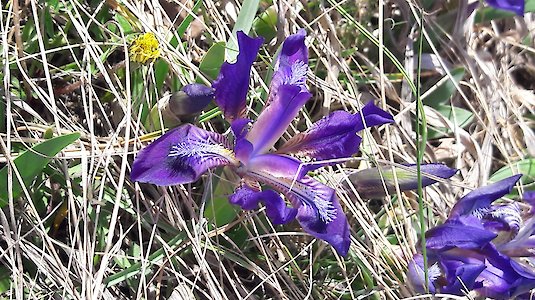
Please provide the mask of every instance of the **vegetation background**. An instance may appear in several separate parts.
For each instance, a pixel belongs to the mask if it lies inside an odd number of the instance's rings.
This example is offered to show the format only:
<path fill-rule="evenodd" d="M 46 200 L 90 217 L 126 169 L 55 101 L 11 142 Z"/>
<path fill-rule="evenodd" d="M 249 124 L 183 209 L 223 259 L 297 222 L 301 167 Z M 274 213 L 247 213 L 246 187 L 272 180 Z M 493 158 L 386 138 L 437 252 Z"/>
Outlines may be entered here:
<path fill-rule="evenodd" d="M 524 18 L 486 7 L 484 2 L 469 5 L 464 0 L 312 1 L 280 0 L 211 1 L 145 0 L 24 0 L 0 2 L 1 65 L 0 147 L 0 294 L 5 298 L 64 299 L 396 299 L 416 296 L 404 277 L 407 264 L 419 245 L 418 195 L 414 192 L 398 193 L 379 199 L 363 199 L 352 188 L 344 192 L 340 178 L 357 169 L 397 163 L 415 163 L 419 154 L 425 162 L 441 162 L 460 170 L 455 177 L 425 189 L 421 199 L 426 209 L 424 224 L 428 227 L 443 221 L 455 200 L 473 188 L 520 172 L 524 173 L 523 189 L 533 189 L 535 170 L 534 98 L 535 64 L 534 57 L 535 1 L 527 1 Z M 352 245 L 348 258 L 340 258 L 330 246 L 303 233 L 297 223 L 273 227 L 262 210 L 243 212 L 228 204 L 226 198 L 233 188 L 218 169 L 197 183 L 166 188 L 134 183 L 128 177 L 134 155 L 152 139 L 161 135 L 162 120 L 156 102 L 167 94 L 176 92 L 185 84 L 195 82 L 211 83 L 223 61 L 236 56 L 233 35 L 238 29 L 266 38 L 251 75 L 250 116 L 260 111 L 267 92 L 266 81 L 274 55 L 285 37 L 305 28 L 310 52 L 309 87 L 314 96 L 285 135 L 304 130 L 332 110 L 358 111 L 370 99 L 395 116 L 395 124 L 364 132 L 361 153 L 343 164 L 316 172 L 315 177 L 335 188 L 352 227 Z M 145 32 L 153 32 L 159 43 L 159 58 L 144 64 L 129 61 L 128 50 L 131 42 Z M 195 121 L 205 128 L 224 133 L 229 128 L 212 103 Z M 351 188 L 359 182 L 346 182 Z M 514 199 L 523 190 L 515 190 Z"/>

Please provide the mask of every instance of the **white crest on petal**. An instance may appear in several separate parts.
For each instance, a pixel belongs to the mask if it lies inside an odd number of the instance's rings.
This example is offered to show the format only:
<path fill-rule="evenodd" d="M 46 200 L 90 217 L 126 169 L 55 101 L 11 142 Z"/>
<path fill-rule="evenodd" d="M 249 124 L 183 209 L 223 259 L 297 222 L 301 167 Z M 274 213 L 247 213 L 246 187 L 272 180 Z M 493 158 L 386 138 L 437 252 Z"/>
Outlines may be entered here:
<path fill-rule="evenodd" d="M 289 84 L 294 85 L 304 86 L 306 81 L 306 76 L 308 68 L 307 64 L 306 64 L 302 61 L 299 60 L 295 62 L 295 63 L 291 65 L 291 70 L 290 75 L 287 79 L 285 83 Z"/>
<path fill-rule="evenodd" d="M 471 215 L 481 220 L 490 214 L 491 211 L 492 213 L 493 208 L 491 207 L 481 207 L 476 209 L 471 212 Z"/>
<path fill-rule="evenodd" d="M 187 140 L 171 146 L 168 156 L 171 157 L 182 157 L 180 158 L 196 157 L 202 159 L 207 159 L 212 158 L 219 159 L 223 158 L 231 162 L 235 162 L 236 159 L 232 150 L 228 149 L 221 144 L 216 142 L 209 138 L 206 140 L 200 140 L 192 139 L 188 138 Z"/>
<path fill-rule="evenodd" d="M 296 182 L 292 188 L 293 193 L 294 192 L 298 195 L 301 201 L 302 205 L 317 211 L 320 218 L 323 222 L 327 224 L 331 222 L 335 219 L 337 215 L 337 211 L 332 202 L 330 197 L 331 195 L 326 195 L 323 193 L 319 193 L 312 189 L 310 187 L 299 182 Z M 293 191 L 296 187 L 298 187 L 297 191 Z"/>
<path fill-rule="evenodd" d="M 433 283 L 437 278 L 441 276 L 441 271 L 437 263 L 434 263 L 428 270 L 428 278 L 429 282 Z"/>
<path fill-rule="evenodd" d="M 480 219 L 496 220 L 508 225 L 513 231 L 518 231 L 522 223 L 520 207 L 515 203 L 511 204 L 505 205 L 494 205 L 490 207 L 483 207 L 473 211 L 472 215 Z"/>
<path fill-rule="evenodd" d="M 292 202 L 297 201 L 305 208 L 315 211 L 323 223 L 328 224 L 337 218 L 337 214 L 338 212 L 333 203 L 333 199 L 334 190 L 327 188 L 317 181 L 307 177 L 295 182 L 291 179 L 287 178 L 277 177 L 262 172 L 252 171 L 250 170 L 248 174 L 251 177 L 259 181 L 271 186 L 276 190 L 286 195 Z"/>

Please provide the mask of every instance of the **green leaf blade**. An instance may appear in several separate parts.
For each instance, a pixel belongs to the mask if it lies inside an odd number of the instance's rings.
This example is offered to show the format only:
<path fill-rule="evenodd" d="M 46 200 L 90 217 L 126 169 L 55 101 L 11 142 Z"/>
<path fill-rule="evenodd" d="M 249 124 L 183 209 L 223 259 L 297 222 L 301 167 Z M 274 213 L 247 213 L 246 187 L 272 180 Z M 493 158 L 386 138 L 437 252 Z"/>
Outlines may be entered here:
<path fill-rule="evenodd" d="M 22 179 L 25 186 L 28 186 L 50 161 L 56 155 L 66 147 L 81 137 L 79 132 L 69 134 L 52 138 L 34 146 L 30 149 L 17 156 L 13 161 Z M 0 170 L 0 208 L 6 206 L 8 203 L 8 188 L 7 184 L 8 180 L 8 166 L 6 166 Z M 14 175 L 12 190 L 13 198 L 17 198 L 21 194 L 23 189 L 21 184 Z"/>
<path fill-rule="evenodd" d="M 206 53 L 201 62 L 199 66 L 200 71 L 208 77 L 209 79 L 214 80 L 216 79 L 220 71 L 220 69 L 225 59 L 225 42 L 217 42 L 212 45 Z"/>
<path fill-rule="evenodd" d="M 232 36 L 228 39 L 227 46 L 228 50 L 226 56 L 228 61 L 234 61 L 238 55 L 237 34 L 238 31 L 242 31 L 247 34 L 248 34 L 252 27 L 259 5 L 260 0 L 244 0 L 232 32 Z"/>

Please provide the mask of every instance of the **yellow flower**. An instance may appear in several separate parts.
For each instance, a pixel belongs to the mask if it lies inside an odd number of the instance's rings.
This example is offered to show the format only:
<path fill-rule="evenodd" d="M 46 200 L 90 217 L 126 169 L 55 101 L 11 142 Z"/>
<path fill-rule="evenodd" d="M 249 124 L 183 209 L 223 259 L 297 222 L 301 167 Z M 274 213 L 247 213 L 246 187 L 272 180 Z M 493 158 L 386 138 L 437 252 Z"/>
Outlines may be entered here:
<path fill-rule="evenodd" d="M 160 56 L 159 43 L 155 37 L 153 33 L 146 33 L 136 38 L 131 44 L 129 51 L 131 61 L 138 62 L 144 64 L 148 62 L 154 60 Z"/>

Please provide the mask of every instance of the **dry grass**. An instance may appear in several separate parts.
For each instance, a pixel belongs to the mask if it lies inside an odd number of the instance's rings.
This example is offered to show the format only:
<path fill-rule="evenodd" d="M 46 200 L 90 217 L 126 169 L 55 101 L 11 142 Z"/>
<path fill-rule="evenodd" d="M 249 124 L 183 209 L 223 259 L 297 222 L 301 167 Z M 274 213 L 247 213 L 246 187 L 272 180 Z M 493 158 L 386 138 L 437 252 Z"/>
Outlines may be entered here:
<path fill-rule="evenodd" d="M 302 233 L 297 223 L 274 227 L 265 217 L 263 210 L 233 213 L 228 207 L 221 208 L 232 217 L 214 227 L 212 215 L 233 189 L 216 170 L 198 183 L 167 188 L 130 182 L 129 173 L 134 154 L 149 140 L 143 121 L 147 111 L 165 91 L 196 80 L 210 81 L 199 71 L 199 62 L 214 42 L 228 40 L 239 6 L 233 1 L 203 1 L 201 10 L 192 11 L 190 1 L 60 1 L 56 5 L 46 1 L 29 0 L 3 3 L 0 22 L 3 80 L 1 94 L 6 116 L 0 137 L 2 163 L 9 167 L 8 184 L 17 180 L 17 171 L 11 163 L 21 149 L 41 140 L 47 130 L 56 135 L 79 131 L 82 138 L 63 151 L 22 195 L 0 210 L 0 283 L 4 297 L 38 299 L 60 298 L 115 299 L 367 299 L 371 297 L 395 299 L 413 296 L 404 274 L 407 262 L 418 246 L 417 196 L 411 192 L 376 200 L 362 199 L 354 191 L 338 194 L 352 227 L 352 247 L 347 259 L 339 257 L 330 246 Z M 461 171 L 452 179 L 426 189 L 424 200 L 429 209 L 428 225 L 441 222 L 456 199 L 471 188 L 485 184 L 496 170 L 535 155 L 533 124 L 534 109 L 533 16 L 517 17 L 472 25 L 461 11 L 438 2 L 424 14 L 426 45 L 422 74 L 423 90 L 432 89 L 441 78 L 453 76 L 454 67 L 464 67 L 466 74 L 452 85 L 451 96 L 443 104 L 461 108 L 474 117 L 462 127 L 456 117 L 448 118 L 429 105 L 425 110 L 428 128 L 450 128 L 449 133 L 427 141 L 424 158 L 428 162 L 442 162 Z M 389 51 L 397 57 L 410 77 L 415 79 L 419 8 L 404 0 L 383 2 L 345 1 L 334 7 L 326 1 L 276 1 L 280 17 L 275 38 L 264 45 L 252 73 L 252 86 L 259 87 L 249 98 L 253 107 L 262 100 L 266 72 L 281 39 L 300 28 L 307 29 L 311 61 L 308 84 L 314 96 L 287 132 L 285 139 L 337 108 L 355 112 L 371 98 L 395 116 L 396 124 L 365 131 L 361 154 L 342 165 L 317 172 L 317 179 L 337 188 L 342 174 L 380 162 L 415 163 L 417 154 L 414 129 L 416 105 L 408 83 L 384 52 Z M 161 58 L 154 64 L 143 66 L 131 64 L 126 53 L 132 34 L 120 29 L 117 15 L 136 24 L 132 33 L 153 32 L 161 43 Z M 201 125 L 222 133 L 224 123 L 219 116 Z M 157 64 L 162 61 L 170 67 L 166 79 L 159 82 Z M 365 38 L 356 26 L 357 22 L 374 35 L 380 46 Z M 184 35 L 177 31 L 188 14 L 194 18 Z M 180 41 L 176 46 L 170 42 L 173 36 Z"/>

